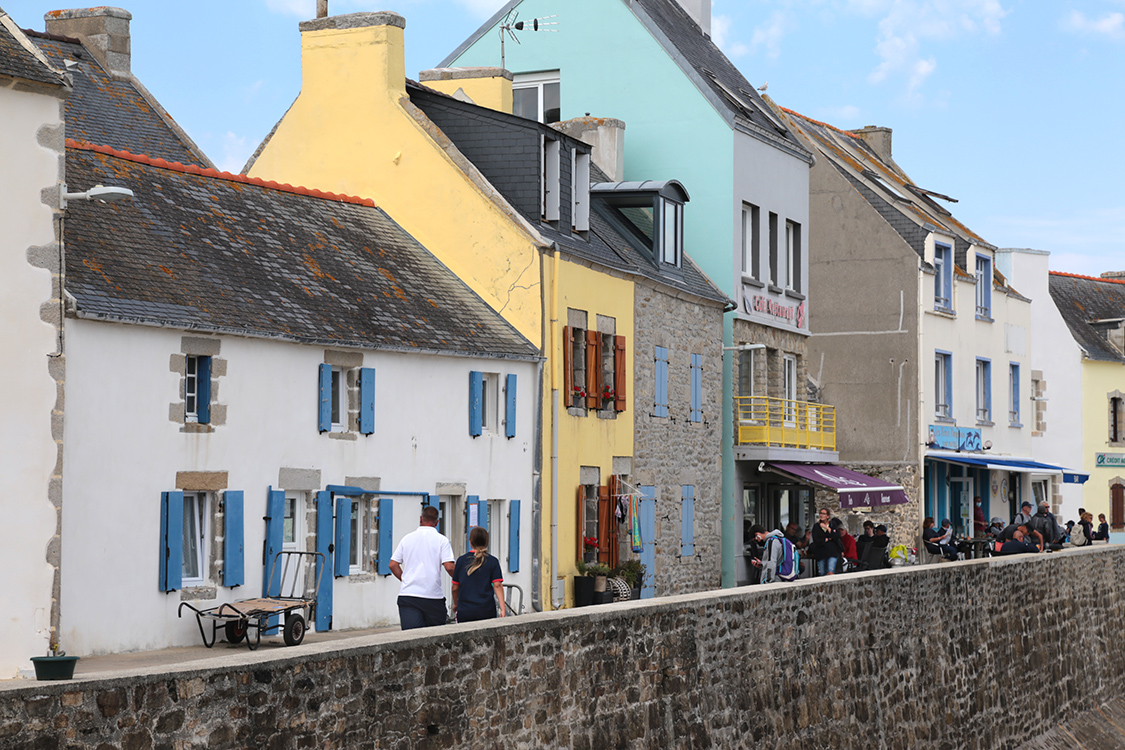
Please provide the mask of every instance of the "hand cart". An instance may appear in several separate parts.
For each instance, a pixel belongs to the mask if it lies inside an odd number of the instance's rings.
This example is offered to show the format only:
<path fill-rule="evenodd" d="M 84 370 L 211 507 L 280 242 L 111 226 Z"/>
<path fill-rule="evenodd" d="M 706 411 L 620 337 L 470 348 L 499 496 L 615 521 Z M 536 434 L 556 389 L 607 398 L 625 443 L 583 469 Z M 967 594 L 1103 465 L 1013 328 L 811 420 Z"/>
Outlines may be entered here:
<path fill-rule="evenodd" d="M 315 617 L 317 595 L 320 579 L 324 574 L 324 557 L 323 553 L 283 551 L 276 555 L 271 568 L 270 581 L 277 581 L 278 595 L 237 601 L 206 609 L 199 609 L 187 602 L 181 602 L 177 615 L 181 617 L 184 606 L 195 613 L 203 643 L 208 649 L 214 645 L 221 627 L 228 643 L 236 644 L 245 639 L 250 650 L 255 650 L 260 643 L 262 630 L 274 627 L 269 624 L 271 618 L 284 615 L 283 639 L 287 646 L 296 646 L 302 642 L 309 622 Z M 315 565 L 316 574 L 310 591 L 303 585 L 308 564 Z M 211 626 L 210 640 L 206 633 L 204 621 L 209 621 Z"/>

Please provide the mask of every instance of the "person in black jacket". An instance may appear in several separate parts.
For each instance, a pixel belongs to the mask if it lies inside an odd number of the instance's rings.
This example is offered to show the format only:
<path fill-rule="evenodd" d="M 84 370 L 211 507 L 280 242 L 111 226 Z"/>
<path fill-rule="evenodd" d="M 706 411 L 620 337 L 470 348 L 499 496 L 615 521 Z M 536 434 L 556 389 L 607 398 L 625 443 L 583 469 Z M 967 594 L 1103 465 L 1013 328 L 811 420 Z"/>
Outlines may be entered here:
<path fill-rule="evenodd" d="M 830 525 L 830 512 L 823 507 L 819 512 L 819 518 L 818 523 L 812 527 L 812 541 L 809 547 L 811 557 L 817 561 L 817 575 L 822 576 L 835 574 L 843 549 L 839 531 L 832 529 Z"/>

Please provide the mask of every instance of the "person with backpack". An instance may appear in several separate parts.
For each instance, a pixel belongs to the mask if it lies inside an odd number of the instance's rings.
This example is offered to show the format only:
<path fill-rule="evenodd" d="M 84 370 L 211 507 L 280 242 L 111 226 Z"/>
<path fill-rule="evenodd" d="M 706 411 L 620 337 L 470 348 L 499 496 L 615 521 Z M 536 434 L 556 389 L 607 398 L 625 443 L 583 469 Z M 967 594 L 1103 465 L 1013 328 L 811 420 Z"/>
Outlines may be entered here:
<path fill-rule="evenodd" d="M 750 530 L 751 537 L 765 548 L 762 559 L 752 559 L 751 564 L 761 570 L 760 584 L 765 584 L 780 581 L 791 581 L 797 579 L 799 572 L 799 565 L 796 551 L 791 541 L 778 530 L 768 532 L 762 525 L 753 525 Z"/>

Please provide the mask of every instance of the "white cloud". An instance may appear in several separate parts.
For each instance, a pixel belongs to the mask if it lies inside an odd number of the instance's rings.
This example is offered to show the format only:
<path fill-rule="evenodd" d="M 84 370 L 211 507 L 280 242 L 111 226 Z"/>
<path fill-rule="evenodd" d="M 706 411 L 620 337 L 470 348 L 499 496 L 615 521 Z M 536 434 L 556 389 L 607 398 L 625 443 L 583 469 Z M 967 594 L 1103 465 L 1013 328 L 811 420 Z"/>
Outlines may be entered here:
<path fill-rule="evenodd" d="M 1071 31 L 1084 34 L 1100 35 L 1116 40 L 1125 39 L 1125 14 L 1118 12 L 1111 12 L 1099 18 L 1089 18 L 1081 11 L 1073 10 L 1068 18 L 1064 19 L 1063 24 L 1064 28 Z"/>
<path fill-rule="evenodd" d="M 755 28 L 751 41 L 750 48 L 755 50 L 764 48 L 768 57 L 775 59 L 781 55 L 781 42 L 785 34 L 794 26 L 788 14 L 781 10 L 775 10 L 770 16 L 766 23 Z"/>
<path fill-rule="evenodd" d="M 248 142 L 246 137 L 237 135 L 229 131 L 223 135 L 220 143 L 221 155 L 216 161 L 216 165 L 219 170 L 238 174 L 245 165 L 254 149 Z"/>

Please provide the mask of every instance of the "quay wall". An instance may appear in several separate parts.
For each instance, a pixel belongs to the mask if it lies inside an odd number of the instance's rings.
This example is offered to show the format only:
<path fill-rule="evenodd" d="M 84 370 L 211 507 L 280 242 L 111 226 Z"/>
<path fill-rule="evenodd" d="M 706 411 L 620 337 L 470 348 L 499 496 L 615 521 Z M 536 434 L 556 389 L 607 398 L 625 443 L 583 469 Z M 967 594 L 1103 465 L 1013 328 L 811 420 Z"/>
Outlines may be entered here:
<path fill-rule="evenodd" d="M 1125 640 L 1118 636 L 1124 613 L 1125 545 L 1058 553 L 922 566 L 593 607 L 412 633 L 396 632 L 254 652 L 216 647 L 222 654 L 204 662 L 58 683 L 0 682 L 0 748 L 148 749 L 215 748 L 569 748 L 734 748 L 872 750 L 1016 748 L 1117 697 L 1125 685 Z"/>

